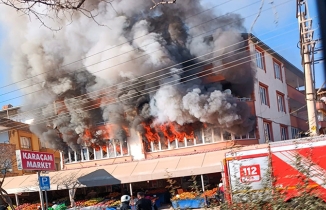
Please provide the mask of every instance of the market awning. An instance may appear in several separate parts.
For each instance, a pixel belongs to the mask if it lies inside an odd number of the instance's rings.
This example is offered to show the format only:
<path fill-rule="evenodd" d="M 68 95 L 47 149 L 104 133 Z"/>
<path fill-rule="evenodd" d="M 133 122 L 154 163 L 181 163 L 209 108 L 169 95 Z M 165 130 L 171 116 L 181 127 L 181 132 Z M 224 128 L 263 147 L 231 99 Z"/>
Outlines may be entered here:
<path fill-rule="evenodd" d="M 221 158 L 221 151 L 214 152 L 210 152 L 190 155 L 169 157 L 141 161 L 137 161 L 125 163 L 77 169 L 59 171 L 46 174 L 46 176 L 50 176 L 51 190 L 68 189 L 73 188 L 99 186 L 147 181 L 168 178 L 168 176 L 173 177 L 179 177 L 212 173 L 219 172 L 221 171 L 221 165 L 219 161 Z M 29 192 L 38 191 L 37 182 L 37 174 L 13 177 L 6 178 L 3 187 L 10 194 L 14 194 L 24 192 Z"/>

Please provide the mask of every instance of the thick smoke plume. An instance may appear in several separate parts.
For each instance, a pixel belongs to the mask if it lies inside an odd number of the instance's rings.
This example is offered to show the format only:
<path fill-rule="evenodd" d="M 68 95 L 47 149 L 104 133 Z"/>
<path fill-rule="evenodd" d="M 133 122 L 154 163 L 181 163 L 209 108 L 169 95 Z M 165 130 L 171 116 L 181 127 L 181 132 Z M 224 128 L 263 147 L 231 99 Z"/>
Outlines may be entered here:
<path fill-rule="evenodd" d="M 240 101 L 235 97 L 249 97 L 253 90 L 255 77 L 246 46 L 241 34 L 244 30 L 241 17 L 235 13 L 218 17 L 211 11 L 200 12 L 206 9 L 202 7 L 200 1 L 189 0 L 180 1 L 176 4 L 149 10 L 153 3 L 149 0 L 138 0 L 137 3 L 129 0 L 117 0 L 109 4 L 93 2 L 90 9 L 96 14 L 95 21 L 79 14 L 74 14 L 72 23 L 63 16 L 55 23 L 63 26 L 62 30 L 54 32 L 44 27 L 39 28 L 39 22 L 17 14 L 13 11 L 1 11 L 1 18 L 10 30 L 7 37 L 7 48 L 11 53 L 12 76 L 15 81 L 25 80 L 19 83 L 25 93 L 36 92 L 25 97 L 25 111 L 41 106 L 43 111 L 34 111 L 34 123 L 30 129 L 55 149 L 66 151 L 69 147 L 76 151 L 85 145 L 89 146 L 104 145 L 106 138 L 117 139 L 125 142 L 132 127 L 143 136 L 144 141 L 150 141 L 176 138 L 178 134 L 195 138 L 196 134 L 193 130 L 202 127 L 216 127 L 238 135 L 246 134 L 254 128 L 254 120 L 246 103 Z M 99 126 L 104 123 L 111 125 L 99 130 Z M 50 19 L 45 19 L 45 24 L 53 24 Z"/>

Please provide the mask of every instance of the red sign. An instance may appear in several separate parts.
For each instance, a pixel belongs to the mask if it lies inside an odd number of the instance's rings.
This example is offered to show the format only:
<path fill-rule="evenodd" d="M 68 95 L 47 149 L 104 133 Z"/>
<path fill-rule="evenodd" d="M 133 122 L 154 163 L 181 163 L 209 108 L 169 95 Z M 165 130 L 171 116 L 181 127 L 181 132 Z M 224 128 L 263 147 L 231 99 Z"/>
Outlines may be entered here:
<path fill-rule="evenodd" d="M 240 167 L 240 181 L 243 182 L 257 182 L 261 180 L 261 176 L 260 165 L 258 164 L 255 165 L 241 166 Z"/>
<path fill-rule="evenodd" d="M 54 155 L 50 153 L 38 152 L 30 151 L 16 150 L 16 152 L 17 166 L 19 170 L 33 170 L 46 171 L 50 171 L 55 170 L 55 160 Z"/>

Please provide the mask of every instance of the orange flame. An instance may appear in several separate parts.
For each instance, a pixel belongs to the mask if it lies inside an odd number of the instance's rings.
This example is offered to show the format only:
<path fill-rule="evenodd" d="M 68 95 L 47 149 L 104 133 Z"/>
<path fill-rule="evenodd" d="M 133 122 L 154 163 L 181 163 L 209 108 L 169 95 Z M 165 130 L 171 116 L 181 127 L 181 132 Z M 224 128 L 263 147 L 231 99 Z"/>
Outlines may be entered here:
<path fill-rule="evenodd" d="M 145 130 L 145 133 L 144 134 L 147 140 L 151 142 L 157 142 L 160 138 L 157 132 L 147 124 L 143 122 L 142 124 Z"/>
<path fill-rule="evenodd" d="M 177 139 L 180 141 L 184 141 L 185 137 L 187 139 L 193 139 L 195 138 L 193 130 L 194 130 L 193 126 L 188 124 L 182 126 L 172 122 L 169 122 L 159 126 L 159 128 L 163 133 L 166 138 L 171 142 Z"/>
<path fill-rule="evenodd" d="M 193 139 L 195 138 L 194 131 L 194 126 L 190 124 L 184 125 L 182 126 L 172 122 L 168 122 L 162 125 L 158 125 L 153 128 L 148 124 L 144 123 L 142 123 L 142 124 L 145 130 L 144 137 L 150 142 L 156 142 L 160 140 L 161 140 L 159 133 L 162 133 L 165 138 L 166 139 L 171 142 L 175 141 L 177 139 L 180 141 L 184 141 L 184 139 Z"/>

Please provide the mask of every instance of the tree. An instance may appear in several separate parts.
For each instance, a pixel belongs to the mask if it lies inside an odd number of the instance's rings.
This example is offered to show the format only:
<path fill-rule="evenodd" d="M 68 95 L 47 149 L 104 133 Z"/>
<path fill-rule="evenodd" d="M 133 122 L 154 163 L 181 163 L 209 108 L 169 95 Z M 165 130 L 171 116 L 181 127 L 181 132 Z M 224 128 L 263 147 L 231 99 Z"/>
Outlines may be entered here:
<path fill-rule="evenodd" d="M 17 11 L 29 16 L 34 16 L 45 26 L 51 29 L 45 22 L 45 18 L 49 18 L 53 20 L 62 17 L 72 16 L 76 12 L 81 13 L 81 14 L 93 19 L 97 24 L 97 21 L 93 18 L 97 15 L 92 13 L 92 2 L 89 0 L 88 1 L 84 0 L 67 0 L 63 1 L 53 0 L 0 0 L 0 4 L 8 6 L 16 10 Z M 171 4 L 176 3 L 176 0 L 163 0 L 156 2 L 158 0 L 147 0 L 152 1 L 154 5 L 149 9 L 153 9 L 160 5 Z M 109 4 L 113 7 L 111 3 L 114 0 L 98 0 L 97 3 L 102 2 Z"/>
<path fill-rule="evenodd" d="M 11 144 L 0 143 L 0 163 L 1 171 L 0 180 L 0 195 L 4 202 L 5 202 L 12 208 L 10 209 L 14 209 L 12 202 L 6 190 L 2 187 L 8 172 L 9 171 L 13 168 L 13 165 L 15 157 L 15 145 Z"/>
<path fill-rule="evenodd" d="M 60 175 L 60 174 L 54 177 L 53 176 L 52 183 L 57 185 L 57 190 L 62 189 L 68 189 L 69 191 L 69 196 L 70 202 L 72 207 L 75 207 L 75 200 L 74 200 L 76 189 L 81 186 L 81 184 L 78 180 L 78 175 L 77 177 L 78 172 L 73 172 L 75 173 L 70 173 L 66 175 Z"/>

